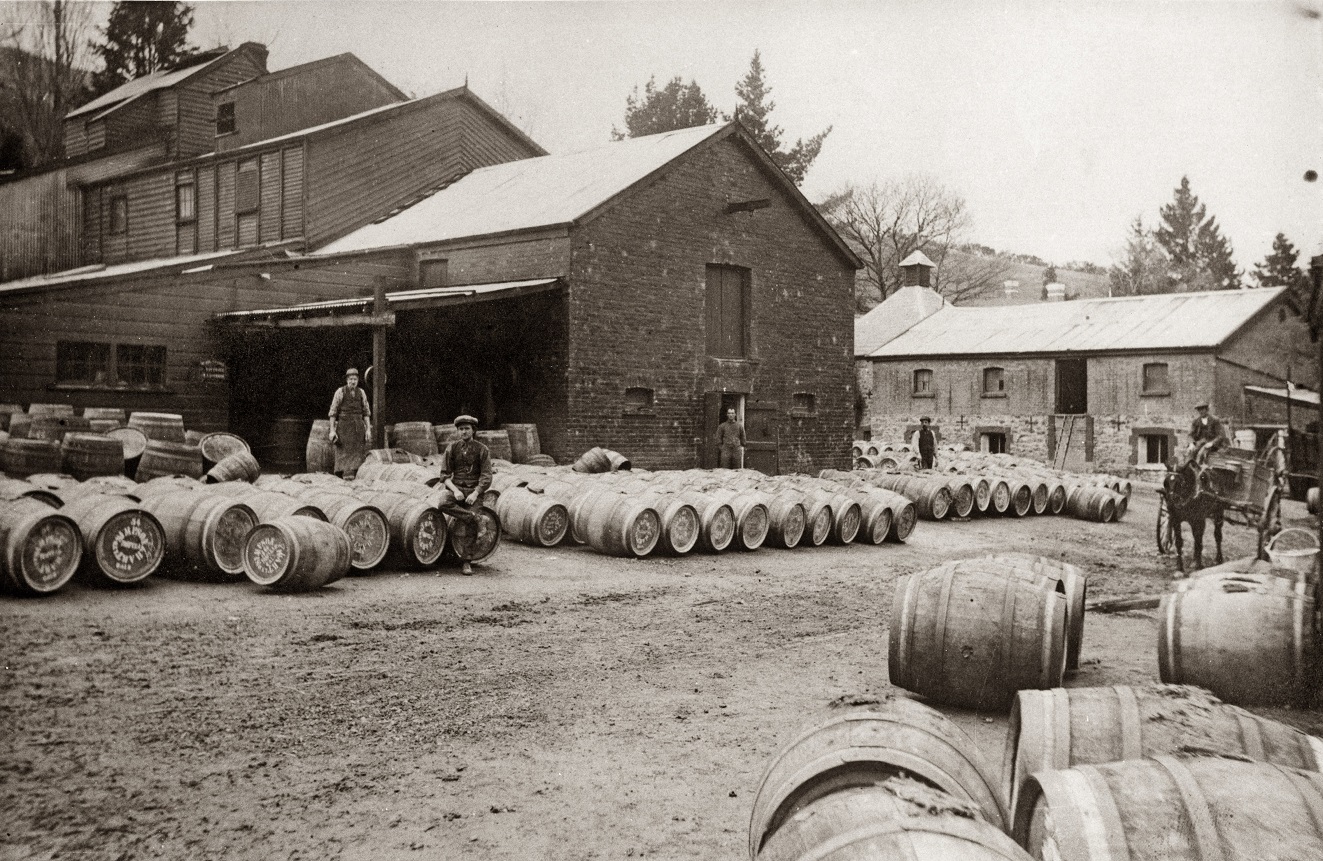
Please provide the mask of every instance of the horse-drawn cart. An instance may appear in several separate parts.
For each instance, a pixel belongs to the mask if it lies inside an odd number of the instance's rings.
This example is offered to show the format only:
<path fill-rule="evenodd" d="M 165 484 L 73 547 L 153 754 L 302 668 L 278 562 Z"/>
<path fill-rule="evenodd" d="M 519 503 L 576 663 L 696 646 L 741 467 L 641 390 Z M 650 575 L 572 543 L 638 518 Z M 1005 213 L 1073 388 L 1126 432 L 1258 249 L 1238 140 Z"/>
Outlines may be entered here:
<path fill-rule="evenodd" d="M 1204 465 L 1188 464 L 1170 471 L 1161 491 L 1156 528 L 1157 547 L 1165 555 L 1178 547 L 1179 522 L 1188 518 L 1175 516 L 1190 509 L 1202 509 L 1217 518 L 1228 512 L 1227 520 L 1256 529 L 1258 536 L 1258 557 L 1265 558 L 1265 543 L 1281 529 L 1280 502 L 1287 492 L 1288 457 L 1278 435 L 1259 452 L 1246 449 L 1223 449 L 1208 455 Z M 1217 531 L 1220 555 L 1220 525 L 1215 521 Z M 1196 545 L 1202 532 L 1201 528 L 1196 531 Z M 1198 513 L 1201 523 L 1205 514 Z"/>

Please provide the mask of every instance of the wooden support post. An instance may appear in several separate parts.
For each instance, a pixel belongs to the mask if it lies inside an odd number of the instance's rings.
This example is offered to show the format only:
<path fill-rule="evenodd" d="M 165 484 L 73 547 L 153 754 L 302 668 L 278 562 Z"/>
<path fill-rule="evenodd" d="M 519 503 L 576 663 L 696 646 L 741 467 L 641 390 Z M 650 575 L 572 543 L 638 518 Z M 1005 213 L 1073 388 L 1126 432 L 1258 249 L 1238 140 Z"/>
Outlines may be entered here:
<path fill-rule="evenodd" d="M 1310 271 L 1312 283 L 1312 292 L 1308 318 L 1309 327 L 1318 347 L 1319 390 L 1323 391 L 1323 255 L 1311 257 Z M 1316 485 L 1323 500 L 1323 397 L 1320 397 L 1316 435 Z M 1319 545 L 1323 548 L 1323 504 L 1320 504 L 1317 516 Z"/>
<path fill-rule="evenodd" d="M 374 281 L 373 316 L 379 321 L 372 324 L 373 371 L 373 383 L 372 434 L 375 448 L 385 448 L 384 427 L 386 368 L 386 337 L 388 326 L 384 321 L 387 313 L 386 284 L 385 278 L 379 277 Z"/>

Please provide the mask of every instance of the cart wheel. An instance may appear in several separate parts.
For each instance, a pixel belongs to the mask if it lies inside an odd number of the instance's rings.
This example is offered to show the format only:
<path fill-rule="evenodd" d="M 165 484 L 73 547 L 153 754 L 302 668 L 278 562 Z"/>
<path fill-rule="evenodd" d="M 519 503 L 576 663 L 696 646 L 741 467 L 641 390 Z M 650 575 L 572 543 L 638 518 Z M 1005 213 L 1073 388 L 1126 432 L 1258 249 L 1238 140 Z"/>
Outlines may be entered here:
<path fill-rule="evenodd" d="M 1165 496 L 1161 496 L 1160 500 L 1156 528 L 1156 540 L 1158 552 L 1163 555 L 1171 553 L 1175 545 L 1175 523 L 1170 514 Z"/>

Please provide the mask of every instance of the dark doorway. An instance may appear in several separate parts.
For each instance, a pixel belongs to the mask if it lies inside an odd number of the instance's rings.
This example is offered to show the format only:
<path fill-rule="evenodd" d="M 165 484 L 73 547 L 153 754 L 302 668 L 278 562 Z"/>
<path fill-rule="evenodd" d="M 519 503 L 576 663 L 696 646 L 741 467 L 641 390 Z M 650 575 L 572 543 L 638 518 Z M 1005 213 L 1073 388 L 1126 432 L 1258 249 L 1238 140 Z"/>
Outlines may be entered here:
<path fill-rule="evenodd" d="M 780 413 L 777 403 L 750 397 L 745 404 L 745 424 L 747 441 L 744 467 L 757 470 L 769 475 L 779 475 L 778 447 L 779 443 L 779 418 Z"/>
<path fill-rule="evenodd" d="M 1075 415 L 1088 413 L 1087 380 L 1087 359 L 1058 359 L 1056 363 L 1056 414 Z"/>
<path fill-rule="evenodd" d="M 704 413 L 702 427 L 702 443 L 700 447 L 700 464 L 702 468 L 717 468 L 719 464 L 719 452 L 717 444 L 717 433 L 719 425 L 726 420 L 727 409 L 735 409 L 737 421 L 745 421 L 745 395 L 741 393 L 719 392 L 707 392 L 704 398 Z M 746 439 L 749 435 L 746 422 Z"/>

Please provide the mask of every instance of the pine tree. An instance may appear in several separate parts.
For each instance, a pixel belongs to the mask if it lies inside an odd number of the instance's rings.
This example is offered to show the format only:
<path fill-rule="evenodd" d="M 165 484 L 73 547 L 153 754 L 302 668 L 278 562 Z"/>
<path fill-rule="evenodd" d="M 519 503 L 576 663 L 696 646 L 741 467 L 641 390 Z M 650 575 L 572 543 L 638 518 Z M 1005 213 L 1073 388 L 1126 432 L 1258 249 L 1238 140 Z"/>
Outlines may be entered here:
<path fill-rule="evenodd" d="M 179 2 L 137 2 L 133 0 L 123 0 L 115 3 L 106 26 L 102 31 L 103 43 L 90 46 L 106 65 L 94 76 L 93 85 L 96 94 L 103 94 L 132 79 L 166 68 L 188 57 L 193 52 L 186 44 L 188 32 L 193 23 L 193 7 Z"/>
<path fill-rule="evenodd" d="M 1214 217 L 1208 216 L 1205 206 L 1191 190 L 1188 178 L 1183 176 L 1180 185 L 1174 192 L 1174 200 L 1160 210 L 1161 223 L 1153 235 L 1166 254 L 1171 267 L 1168 277 L 1171 291 L 1235 289 L 1240 287 L 1240 273 L 1235 266 L 1230 245 L 1222 235 Z"/>
<path fill-rule="evenodd" d="M 1170 292 L 1174 289 L 1169 274 L 1169 261 L 1167 255 L 1154 237 L 1153 232 L 1145 227 L 1141 217 L 1137 217 L 1131 225 L 1126 247 L 1122 254 L 1122 260 L 1108 270 L 1111 296 L 1131 296 Z"/>
<path fill-rule="evenodd" d="M 637 86 L 627 100 L 624 131 L 612 130 L 612 140 L 620 140 L 710 124 L 718 119 L 718 112 L 708 101 L 698 84 L 692 80 L 687 85 L 677 76 L 660 89 L 656 88 L 655 77 L 650 78 L 640 96 Z"/>
<path fill-rule="evenodd" d="M 774 161 L 796 185 L 802 184 L 807 171 L 820 152 L 825 139 L 832 130 L 830 126 L 807 140 L 798 139 L 788 151 L 782 149 L 783 128 L 771 122 L 771 114 L 776 105 L 770 98 L 772 88 L 766 84 L 759 51 L 755 50 L 748 73 L 736 86 L 736 94 L 739 100 L 736 117 Z"/>
<path fill-rule="evenodd" d="M 1259 287 L 1288 287 L 1293 295 L 1299 308 L 1306 309 L 1310 307 L 1312 288 L 1309 277 L 1306 272 L 1296 266 L 1299 255 L 1298 251 L 1283 233 L 1278 233 L 1274 239 L 1271 253 L 1267 255 L 1262 263 L 1256 264 L 1252 273 Z"/>

